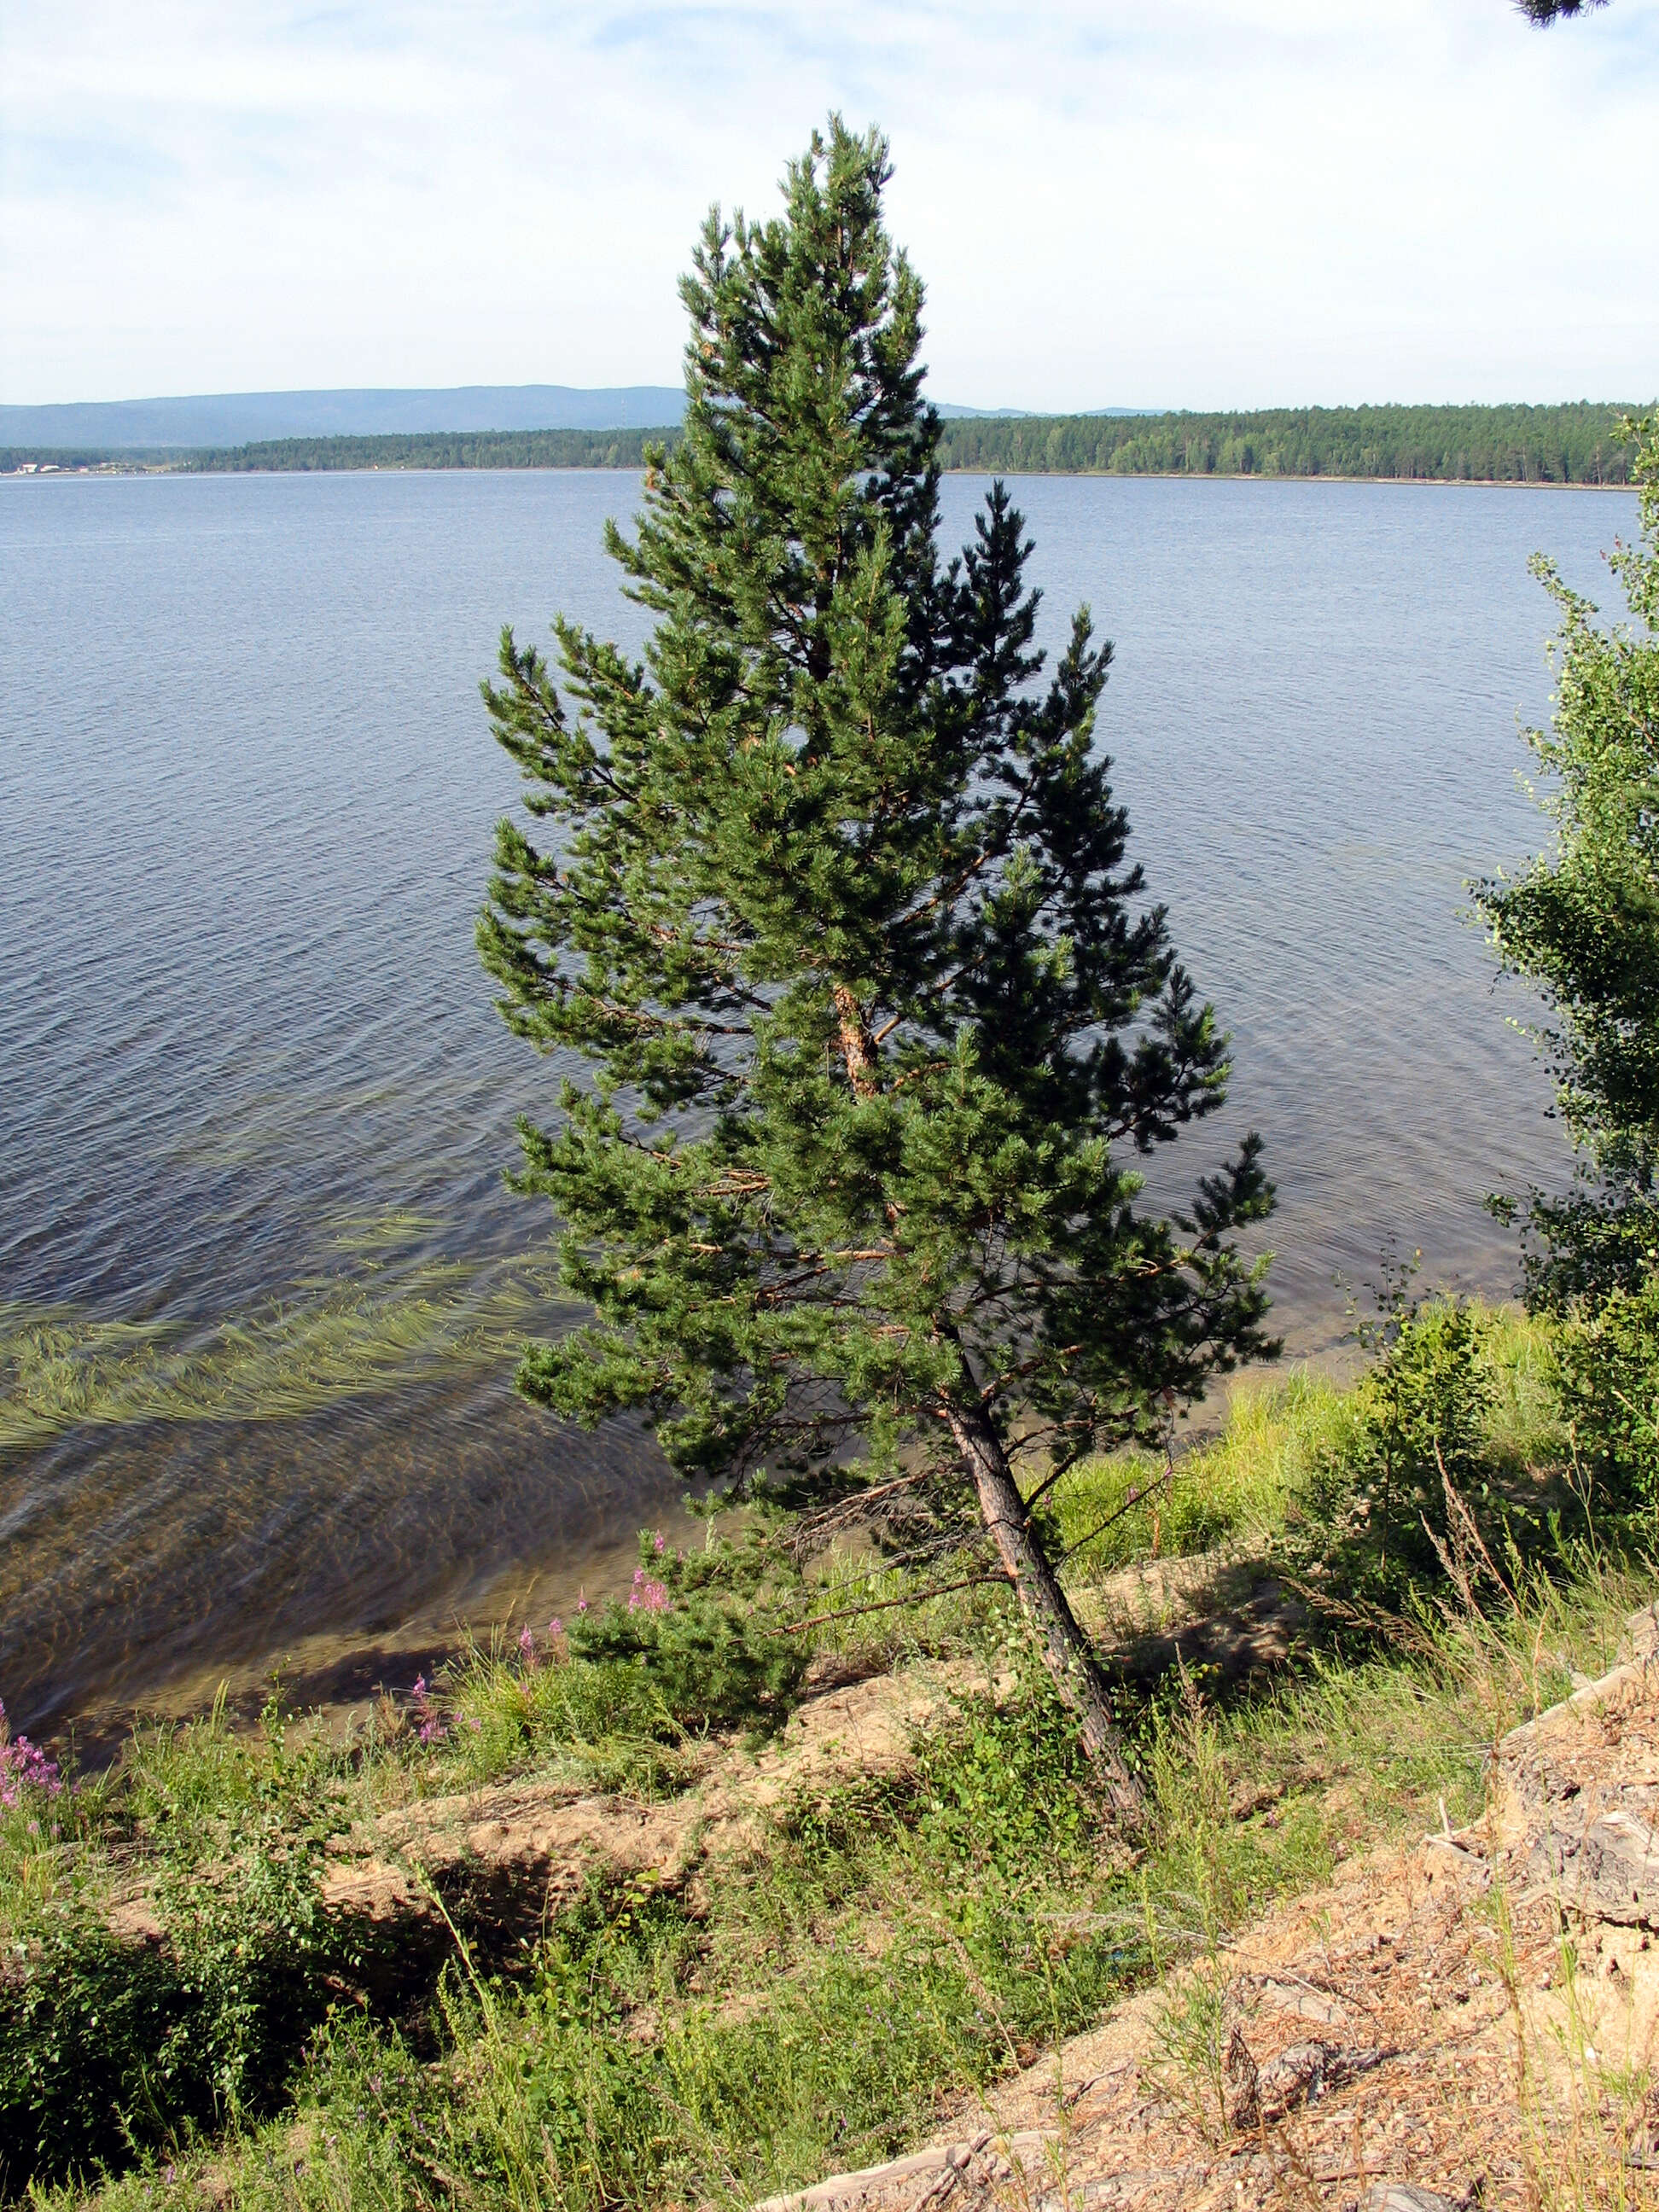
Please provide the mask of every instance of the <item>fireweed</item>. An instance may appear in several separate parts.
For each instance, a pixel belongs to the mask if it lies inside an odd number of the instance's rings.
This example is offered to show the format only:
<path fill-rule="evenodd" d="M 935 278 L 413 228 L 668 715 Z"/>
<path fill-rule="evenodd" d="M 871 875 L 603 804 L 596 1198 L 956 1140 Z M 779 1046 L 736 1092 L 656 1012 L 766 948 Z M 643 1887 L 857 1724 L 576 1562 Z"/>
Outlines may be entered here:
<path fill-rule="evenodd" d="M 57 1796 L 64 1787 L 58 1764 L 31 1741 L 27 1735 L 11 1735 L 3 1701 L 0 1701 L 0 1808 L 14 1809 L 22 1802 L 25 1790 L 35 1790 L 47 1796 Z"/>

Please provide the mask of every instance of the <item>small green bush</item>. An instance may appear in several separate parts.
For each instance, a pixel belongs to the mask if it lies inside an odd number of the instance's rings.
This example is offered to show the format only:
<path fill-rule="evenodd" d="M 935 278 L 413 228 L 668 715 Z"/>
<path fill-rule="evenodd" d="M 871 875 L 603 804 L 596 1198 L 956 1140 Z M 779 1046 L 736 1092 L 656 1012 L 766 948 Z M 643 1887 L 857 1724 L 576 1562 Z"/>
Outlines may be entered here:
<path fill-rule="evenodd" d="M 1574 1317 L 1561 1328 L 1559 1346 L 1563 1413 L 1576 1455 L 1599 1503 L 1611 1513 L 1638 1521 L 1638 1534 L 1650 1545 L 1655 1512 L 1659 1511 L 1659 1273 L 1654 1273 L 1633 1290 L 1614 1290 L 1595 1308 Z"/>
<path fill-rule="evenodd" d="M 280 2105 L 302 2059 L 306 2039 L 363 1964 L 356 1941 L 322 1910 L 319 1891 L 330 1762 L 316 1747 L 293 1751 L 273 1711 L 253 1737 L 234 1735 L 221 1708 L 186 1729 L 146 1730 L 132 1741 L 126 1771 L 99 1797 L 106 1836 L 145 1850 L 162 1935 L 158 1942 L 116 1933 L 92 1856 L 84 1879 L 39 1883 L 9 1899 L 3 1911 L 7 1954 L 0 1971 L 0 2185 L 9 2191 L 127 2164 L 148 2149 L 174 2145 L 237 2114 L 258 2115 Z"/>
<path fill-rule="evenodd" d="M 1351 1393 L 1352 1425 L 1316 1454 L 1273 1548 L 1295 1575 L 1330 1593 L 1338 1605 L 1399 1608 L 1445 1578 L 1445 1558 L 1468 1546 L 1468 1530 L 1476 1529 L 1494 1560 L 1534 1544 L 1546 1529 L 1529 1471 L 1516 1483 L 1510 1447 L 1516 1424 L 1500 1427 L 1497 1415 L 1504 1396 L 1494 1357 L 1495 1323 L 1490 1310 L 1466 1299 L 1437 1297 L 1419 1303 L 1400 1300 L 1381 1329 L 1382 1354 Z"/>
<path fill-rule="evenodd" d="M 256 2116 L 279 2105 L 302 2058 L 306 2037 L 333 2002 L 338 1976 L 359 1962 L 318 1904 L 313 1858 L 302 1849 L 247 1852 L 217 1879 L 168 1881 L 166 1940 L 159 1943 L 117 1936 L 94 1899 L 54 1899 L 13 1932 L 12 1954 L 0 1979 L 0 2187 L 18 2193 L 31 2181 L 58 2181 L 126 2164 L 145 2149 L 174 2145 L 240 2112 Z"/>
<path fill-rule="evenodd" d="M 749 1528 L 735 1538 L 713 1537 L 705 1550 L 683 1554 L 669 1551 L 654 1531 L 641 1534 L 640 1563 L 628 1598 L 580 1614 L 568 1626 L 572 1656 L 586 1663 L 629 1665 L 641 1673 L 676 1724 L 685 1729 L 776 1725 L 787 1717 L 798 1695 L 811 1654 L 806 1638 L 791 1628 L 806 1613 L 806 1588 L 791 1556 L 763 1529 Z"/>

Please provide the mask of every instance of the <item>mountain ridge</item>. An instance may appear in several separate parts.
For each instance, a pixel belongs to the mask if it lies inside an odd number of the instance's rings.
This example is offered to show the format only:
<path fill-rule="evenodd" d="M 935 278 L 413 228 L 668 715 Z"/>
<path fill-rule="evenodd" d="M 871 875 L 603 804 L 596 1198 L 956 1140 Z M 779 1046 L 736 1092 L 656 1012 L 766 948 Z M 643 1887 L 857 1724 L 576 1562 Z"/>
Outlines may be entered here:
<path fill-rule="evenodd" d="M 0 405 L 0 446 L 24 448 L 187 449 L 231 447 L 289 438 L 662 428 L 680 422 L 684 393 L 678 385 L 587 388 L 529 383 L 519 386 L 477 385 L 451 387 L 349 387 L 169 396 L 121 400 Z M 939 412 L 947 419 L 1020 418 L 1030 410 L 976 408 L 939 402 Z M 1144 410 L 1098 410 L 1103 415 Z"/>

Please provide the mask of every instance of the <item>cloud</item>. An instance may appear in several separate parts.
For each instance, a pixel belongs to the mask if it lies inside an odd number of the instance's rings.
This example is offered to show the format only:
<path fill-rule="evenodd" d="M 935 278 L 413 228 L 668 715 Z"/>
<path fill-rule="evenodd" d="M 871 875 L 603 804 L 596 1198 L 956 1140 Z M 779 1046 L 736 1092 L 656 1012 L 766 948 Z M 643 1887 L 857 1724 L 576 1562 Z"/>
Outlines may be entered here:
<path fill-rule="evenodd" d="M 781 167 L 831 104 L 890 131 L 897 165 L 891 216 L 927 282 L 933 388 L 957 400 L 1032 406 L 1651 394 L 1659 385 L 1658 0 L 1632 0 L 1542 34 L 1501 0 L 1177 0 L 939 7 L 912 0 L 625 6 L 470 0 L 468 5 L 207 6 L 196 0 L 9 0 L 0 40 L 0 399 L 39 400 L 304 385 L 672 381 L 682 339 L 675 279 L 708 202 L 769 208 Z"/>

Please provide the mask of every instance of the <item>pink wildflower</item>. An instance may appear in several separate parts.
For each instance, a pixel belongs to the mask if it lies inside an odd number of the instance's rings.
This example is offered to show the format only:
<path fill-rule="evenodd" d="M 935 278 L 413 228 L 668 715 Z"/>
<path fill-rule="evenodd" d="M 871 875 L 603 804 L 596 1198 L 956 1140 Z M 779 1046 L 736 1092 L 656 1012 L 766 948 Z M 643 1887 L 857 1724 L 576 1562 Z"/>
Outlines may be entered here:
<path fill-rule="evenodd" d="M 9 1809 L 18 1806 L 25 1786 L 54 1796 L 61 1791 L 63 1785 L 57 1764 L 24 1735 L 12 1738 L 6 1719 L 3 1703 L 0 1703 L 0 1808 Z"/>
<path fill-rule="evenodd" d="M 580 1615 L 585 1614 L 589 1609 L 589 1604 L 584 1593 L 579 1595 L 576 1608 L 577 1613 Z"/>
<path fill-rule="evenodd" d="M 645 1578 L 642 1569 L 635 1577 L 635 1586 L 630 1592 L 627 1607 L 630 1613 L 640 1610 L 659 1613 L 669 1609 L 669 1598 L 665 1584 L 660 1581 Z"/>
<path fill-rule="evenodd" d="M 424 1676 L 416 1679 L 410 1693 L 414 1712 L 417 1721 L 417 1738 L 422 1744 L 428 1746 L 443 1740 L 447 1732 L 445 1722 L 432 1703 L 428 1687 Z"/>
<path fill-rule="evenodd" d="M 536 1656 L 536 1645 L 534 1633 L 527 1623 L 521 1630 L 518 1640 L 518 1645 L 521 1656 L 527 1666 L 533 1665 Z"/>
<path fill-rule="evenodd" d="M 665 1540 L 663 1533 L 659 1530 L 654 1533 L 653 1540 L 653 1550 L 659 1555 L 662 1555 L 665 1547 Z"/>

